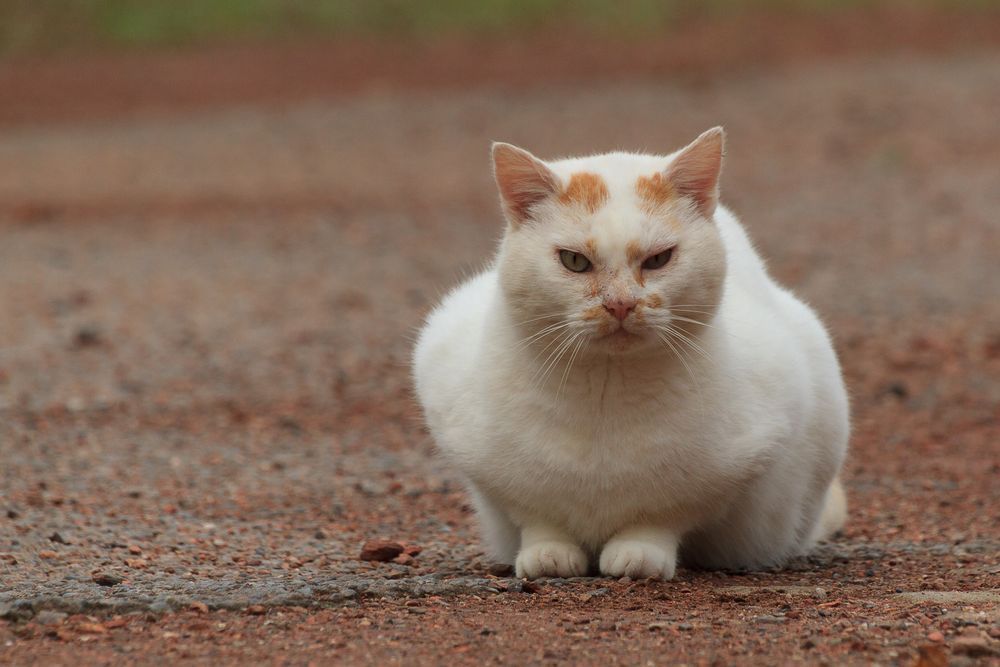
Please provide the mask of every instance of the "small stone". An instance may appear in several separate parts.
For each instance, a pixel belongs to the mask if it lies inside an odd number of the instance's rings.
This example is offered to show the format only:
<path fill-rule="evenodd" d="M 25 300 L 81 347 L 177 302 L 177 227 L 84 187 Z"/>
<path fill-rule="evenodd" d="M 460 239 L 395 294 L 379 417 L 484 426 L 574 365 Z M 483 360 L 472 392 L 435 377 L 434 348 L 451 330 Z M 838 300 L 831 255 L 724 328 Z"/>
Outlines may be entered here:
<path fill-rule="evenodd" d="M 982 637 L 962 637 L 954 640 L 951 647 L 953 653 L 968 656 L 973 658 L 989 656 L 1000 655 L 1000 650 L 990 641 Z"/>
<path fill-rule="evenodd" d="M 386 540 L 371 540 L 364 544 L 359 556 L 360 560 L 368 561 L 385 562 L 391 561 L 404 551 L 404 547 L 398 543 Z"/>
<path fill-rule="evenodd" d="M 266 609 L 262 605 L 257 604 L 247 607 L 247 614 L 256 616 L 266 614 Z"/>
<path fill-rule="evenodd" d="M 198 601 L 194 601 L 189 605 L 190 609 L 198 613 L 204 614 L 209 612 L 209 607 L 204 602 Z"/>
<path fill-rule="evenodd" d="M 487 570 L 489 574 L 498 577 L 507 577 L 513 574 L 514 569 L 511 565 L 503 563 L 494 563 L 489 565 Z"/>
<path fill-rule="evenodd" d="M 647 630 L 652 632 L 655 631 L 661 631 L 666 629 L 669 627 L 668 624 L 660 622 L 654 622 L 647 625 Z"/>
<path fill-rule="evenodd" d="M 915 665 L 918 667 L 948 667 L 950 661 L 944 647 L 938 644 L 929 644 L 917 647 L 919 657 Z"/>
<path fill-rule="evenodd" d="M 74 345 L 78 348 L 92 347 L 100 345 L 102 341 L 101 333 L 96 327 L 86 326 L 77 330 L 74 337 Z"/>
<path fill-rule="evenodd" d="M 12 509 L 8 509 L 7 511 L 6 509 L 6 515 L 8 519 L 15 519 L 19 518 L 20 514 L 16 510 Z"/>
<path fill-rule="evenodd" d="M 778 624 L 785 623 L 787 619 L 781 616 L 767 615 L 756 616 L 754 620 L 756 623 L 767 624 Z"/>
<path fill-rule="evenodd" d="M 508 592 L 513 592 L 531 594 L 537 593 L 540 589 L 538 585 L 531 581 L 522 579 L 511 582 L 507 588 Z"/>
<path fill-rule="evenodd" d="M 142 553 L 142 548 L 138 545 L 133 544 L 128 546 L 128 552 L 134 555 L 138 555 Z"/>
<path fill-rule="evenodd" d="M 927 637 L 929 641 L 938 642 L 944 642 L 944 635 L 939 631 L 934 631 L 929 633 Z"/>
<path fill-rule="evenodd" d="M 65 544 L 63 545 L 70 544 L 57 532 L 53 532 L 49 537 L 49 541 L 60 544 Z"/>
<path fill-rule="evenodd" d="M 68 614 L 61 612 L 49 610 L 42 610 L 32 619 L 39 624 L 44 626 L 59 625 L 67 618 Z"/>
<path fill-rule="evenodd" d="M 585 602 L 590 600 L 596 597 L 600 597 L 608 594 L 610 590 L 609 588 L 599 588 L 585 593 L 580 596 L 581 601 Z"/>
<path fill-rule="evenodd" d="M 324 540 L 328 538 L 327 533 L 321 529 L 317 529 L 314 534 L 314 538 L 318 540 Z"/>
<path fill-rule="evenodd" d="M 107 633 L 107 628 L 100 624 L 96 623 L 85 622 L 77 625 L 75 629 L 79 632 L 87 634 L 103 634 Z"/>
<path fill-rule="evenodd" d="M 58 553 L 54 551 L 50 550 L 43 550 L 38 553 L 39 558 L 46 559 L 53 559 L 58 557 Z"/>
<path fill-rule="evenodd" d="M 413 557 L 405 553 L 402 553 L 394 559 L 394 562 L 407 566 L 411 565 L 414 561 Z"/>
<path fill-rule="evenodd" d="M 99 572 L 94 574 L 92 577 L 93 581 L 99 585 L 108 587 L 117 585 L 122 583 L 123 578 L 115 574 L 103 572 Z"/>
<path fill-rule="evenodd" d="M 407 545 L 404 549 L 403 553 L 408 555 L 414 557 L 418 556 L 422 551 L 422 547 L 417 545 Z"/>

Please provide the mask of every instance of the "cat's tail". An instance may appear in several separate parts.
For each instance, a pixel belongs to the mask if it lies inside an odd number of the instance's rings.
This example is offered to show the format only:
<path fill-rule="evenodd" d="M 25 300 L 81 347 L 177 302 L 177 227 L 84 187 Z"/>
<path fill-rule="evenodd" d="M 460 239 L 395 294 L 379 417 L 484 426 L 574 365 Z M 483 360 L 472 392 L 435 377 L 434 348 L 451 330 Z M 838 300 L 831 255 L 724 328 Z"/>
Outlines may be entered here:
<path fill-rule="evenodd" d="M 823 540 L 828 539 L 844 527 L 847 516 L 847 498 L 841 481 L 838 476 L 831 484 L 827 491 L 825 502 L 820 519 L 816 538 Z"/>

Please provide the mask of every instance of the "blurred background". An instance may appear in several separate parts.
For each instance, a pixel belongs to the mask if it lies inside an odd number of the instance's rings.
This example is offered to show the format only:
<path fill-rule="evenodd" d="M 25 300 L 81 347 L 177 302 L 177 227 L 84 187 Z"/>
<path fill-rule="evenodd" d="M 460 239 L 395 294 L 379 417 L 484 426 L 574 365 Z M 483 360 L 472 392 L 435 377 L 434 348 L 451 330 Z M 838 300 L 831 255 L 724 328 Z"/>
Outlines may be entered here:
<path fill-rule="evenodd" d="M 176 513 L 178 532 L 207 522 L 231 533 L 215 552 L 222 560 L 259 547 L 241 527 L 280 536 L 270 555 L 322 553 L 327 573 L 343 567 L 371 526 L 424 546 L 427 568 L 451 558 L 462 569 L 476 545 L 460 488 L 432 454 L 412 400 L 407 367 L 414 329 L 441 293 L 487 261 L 503 228 L 487 158 L 490 140 L 510 141 L 546 157 L 617 149 L 671 152 L 718 123 L 729 130 L 722 199 L 741 215 L 776 276 L 813 304 L 830 325 L 852 390 L 855 427 L 846 483 L 856 512 L 845 539 L 938 540 L 997 538 L 996 483 L 1000 414 L 1000 122 L 1000 5 L 994 0 L 709 0 L 481 0 L 0 0 L 0 502 L 23 518 L 0 526 L 9 551 L 26 563 L 40 563 L 24 551 L 54 548 L 44 537 L 90 512 L 73 534 L 84 545 Z M 20 570 L 5 572 L 5 583 L 27 596 L 38 584 Z M 141 589 L 165 585 L 154 568 L 128 573 Z M 183 549 L 157 556 L 181 569 L 192 555 Z M 309 530 L 300 534 L 280 522 L 290 515 Z M 319 546 L 310 541 L 317 530 L 335 537 Z M 166 546 L 150 538 L 144 554 Z"/>

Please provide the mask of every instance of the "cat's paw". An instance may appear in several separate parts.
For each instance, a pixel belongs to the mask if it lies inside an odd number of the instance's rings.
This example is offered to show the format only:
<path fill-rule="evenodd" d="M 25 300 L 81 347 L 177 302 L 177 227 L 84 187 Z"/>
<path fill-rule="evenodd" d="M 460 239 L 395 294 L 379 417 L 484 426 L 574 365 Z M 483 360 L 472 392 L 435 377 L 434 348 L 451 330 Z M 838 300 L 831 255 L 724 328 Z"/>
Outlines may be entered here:
<path fill-rule="evenodd" d="M 570 577 L 583 576 L 587 574 L 588 564 L 587 556 L 579 546 L 568 542 L 550 541 L 543 541 L 523 548 L 518 554 L 515 561 L 515 572 L 517 577 L 532 579 L 540 577 Z"/>
<path fill-rule="evenodd" d="M 602 551 L 599 561 L 600 572 L 605 576 L 618 577 L 626 576 L 637 579 L 644 578 L 673 579 L 676 567 L 676 549 L 669 549 L 654 543 L 633 539 L 616 539 L 608 542 Z"/>

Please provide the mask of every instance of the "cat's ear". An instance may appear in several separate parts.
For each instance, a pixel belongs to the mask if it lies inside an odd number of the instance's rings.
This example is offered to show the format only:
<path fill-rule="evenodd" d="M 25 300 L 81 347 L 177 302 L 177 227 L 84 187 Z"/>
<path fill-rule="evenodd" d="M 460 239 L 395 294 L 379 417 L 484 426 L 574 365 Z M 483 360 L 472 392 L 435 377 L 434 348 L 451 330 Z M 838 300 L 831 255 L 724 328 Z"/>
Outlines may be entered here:
<path fill-rule="evenodd" d="M 719 197 L 719 182 L 725 149 L 725 133 L 722 127 L 715 127 L 703 133 L 690 144 L 681 151 L 666 170 L 666 178 L 671 185 L 676 196 L 687 197 L 693 201 L 698 211 L 707 218 L 712 219 Z"/>
<path fill-rule="evenodd" d="M 492 146 L 492 155 L 495 178 L 505 213 L 512 224 L 520 224 L 528 220 L 531 207 L 547 198 L 555 195 L 561 190 L 559 178 L 540 160 L 527 151 L 506 143 L 494 142 Z"/>

